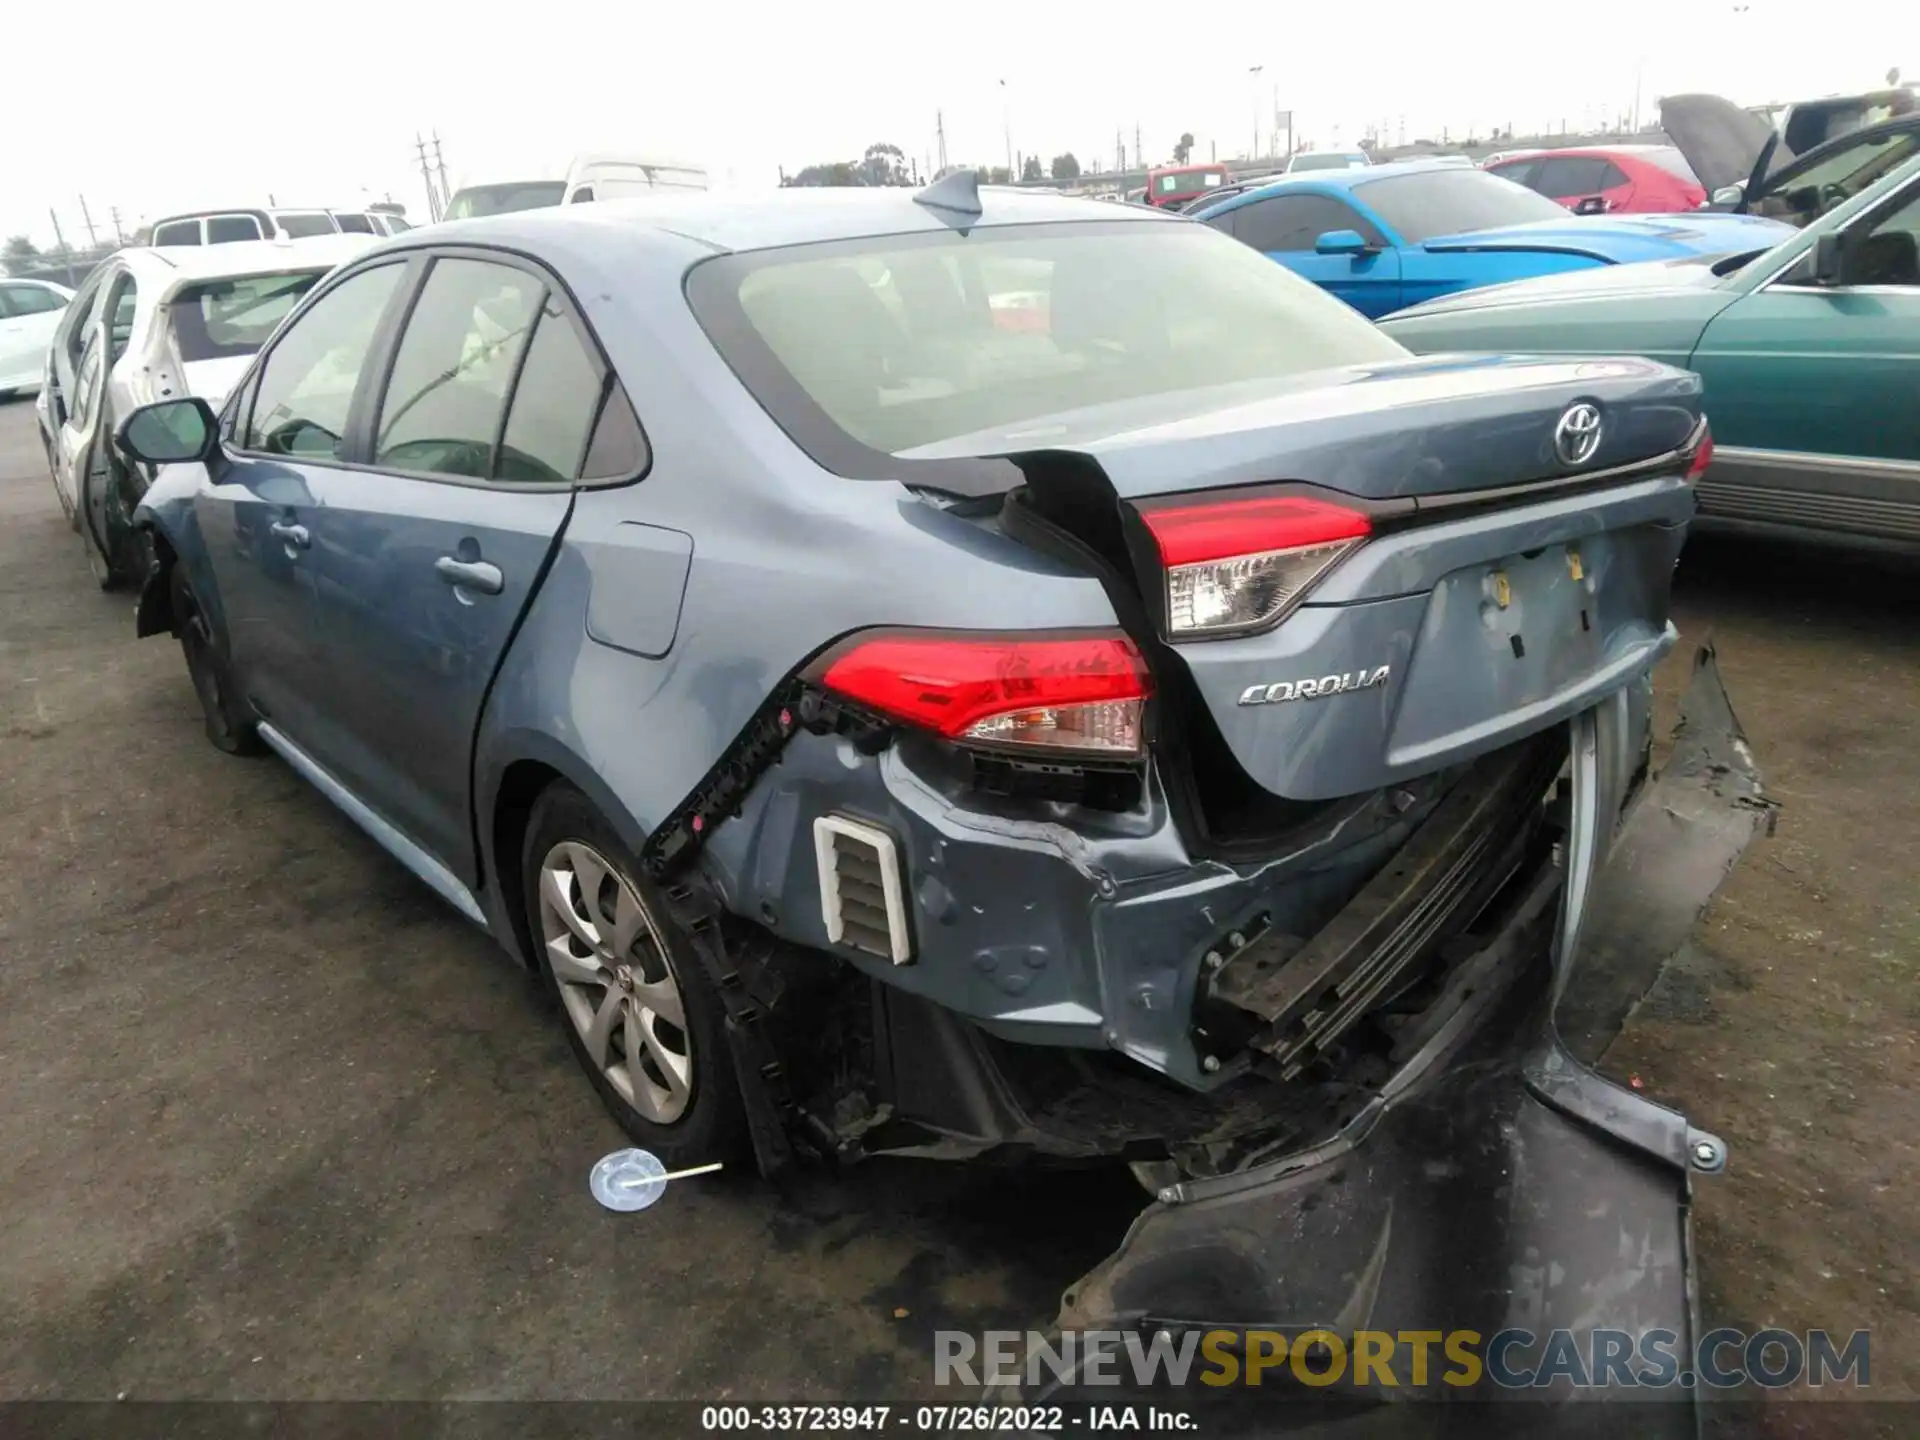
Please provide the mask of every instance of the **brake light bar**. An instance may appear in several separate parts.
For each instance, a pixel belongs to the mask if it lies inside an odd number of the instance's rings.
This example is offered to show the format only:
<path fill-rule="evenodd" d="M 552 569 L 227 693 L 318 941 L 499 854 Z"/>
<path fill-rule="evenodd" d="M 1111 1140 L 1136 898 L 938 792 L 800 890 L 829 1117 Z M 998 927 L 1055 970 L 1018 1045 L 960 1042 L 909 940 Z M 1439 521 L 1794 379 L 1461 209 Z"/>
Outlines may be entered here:
<path fill-rule="evenodd" d="M 1203 638 L 1266 628 L 1278 623 L 1330 569 L 1372 534 L 1372 523 L 1365 512 L 1325 500 L 1301 496 L 1269 496 L 1141 509 L 1141 518 L 1155 542 L 1166 574 L 1166 611 L 1169 639 Z"/>
<path fill-rule="evenodd" d="M 1132 641 L 1120 632 L 1095 632 L 1066 636 L 996 636 L 934 631 L 891 631 L 854 638 L 828 660 L 819 680 L 827 689 L 879 712 L 959 742 L 1009 748 L 1128 758 L 1144 753 L 1143 716 L 1151 685 L 1145 661 Z"/>

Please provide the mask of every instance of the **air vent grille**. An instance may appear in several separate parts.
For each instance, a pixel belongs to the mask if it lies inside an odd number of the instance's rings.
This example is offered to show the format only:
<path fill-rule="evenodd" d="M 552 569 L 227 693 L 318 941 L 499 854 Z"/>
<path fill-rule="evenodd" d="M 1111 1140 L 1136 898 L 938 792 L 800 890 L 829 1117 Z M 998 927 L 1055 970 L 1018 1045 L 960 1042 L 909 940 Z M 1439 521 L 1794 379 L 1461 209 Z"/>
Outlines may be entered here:
<path fill-rule="evenodd" d="M 912 954 L 897 846 L 890 834 L 874 826 L 839 816 L 816 818 L 814 828 L 823 915 L 829 941 L 843 944 L 901 965 L 911 962 Z"/>

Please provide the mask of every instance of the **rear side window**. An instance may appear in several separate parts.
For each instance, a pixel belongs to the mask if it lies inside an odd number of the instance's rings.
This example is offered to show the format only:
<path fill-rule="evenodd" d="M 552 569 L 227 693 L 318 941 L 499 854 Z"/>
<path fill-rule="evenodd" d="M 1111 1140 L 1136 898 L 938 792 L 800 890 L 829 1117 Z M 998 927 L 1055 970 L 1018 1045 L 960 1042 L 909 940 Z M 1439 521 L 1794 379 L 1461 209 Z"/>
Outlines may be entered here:
<path fill-rule="evenodd" d="M 1542 163 L 1536 159 L 1514 161 L 1499 165 L 1488 167 L 1489 172 L 1516 183 L 1538 190 L 1537 182 Z"/>
<path fill-rule="evenodd" d="M 1206 226 L 1144 220 L 982 229 L 963 239 L 951 232 L 779 249 L 715 258 L 691 271 L 687 292 L 699 321 L 738 375 L 784 429 L 826 467 L 847 475 L 900 476 L 897 456 L 933 460 L 1002 452 L 1035 442 L 1036 421 L 1095 406 L 1124 405 L 1256 382 L 1326 367 L 1398 360 L 1408 352 L 1343 303 Z"/>
<path fill-rule="evenodd" d="M 476 479 L 490 478 L 509 391 L 545 299 L 545 285 L 523 270 L 460 257 L 436 260 L 409 316 L 378 413 L 373 462 L 384 469 Z"/>
<path fill-rule="evenodd" d="M 320 280 L 322 271 L 257 275 L 201 283 L 181 290 L 171 303 L 170 312 L 177 349 L 182 362 L 243 357 L 256 353 L 294 306 Z"/>
<path fill-rule="evenodd" d="M 333 217 L 340 231 L 345 233 L 376 234 L 374 223 L 368 215 L 359 213 L 340 213 Z"/>
<path fill-rule="evenodd" d="M 211 217 L 207 220 L 207 240 L 209 244 L 231 243 L 257 240 L 263 238 L 259 222 L 252 216 L 232 215 Z"/>
<path fill-rule="evenodd" d="M 153 232 L 152 245 L 156 247 L 171 246 L 196 246 L 201 244 L 201 225 L 199 220 L 183 220 L 160 225 Z"/>
<path fill-rule="evenodd" d="M 331 217 L 320 213 L 284 214 L 275 217 L 279 228 L 288 238 L 305 238 L 336 233 L 335 225 Z"/>
<path fill-rule="evenodd" d="M 332 287 L 290 325 L 265 358 L 246 430 L 244 448 L 270 454 L 330 459 L 337 458 L 346 430 L 353 395 L 385 309 L 405 268 L 396 262 L 358 272 Z"/>
<path fill-rule="evenodd" d="M 1542 162 L 1540 176 L 1532 188 L 1547 196 L 1557 199 L 1590 195 L 1610 187 L 1606 175 L 1613 168 L 1605 159 L 1597 157 L 1570 157 L 1566 158 L 1550 158 Z"/>
<path fill-rule="evenodd" d="M 494 473 L 497 479 L 523 483 L 569 483 L 578 476 L 602 397 L 601 369 L 589 354 L 565 314 L 551 300 L 539 317 L 514 393 Z"/>
<path fill-rule="evenodd" d="M 59 310 L 66 303 L 59 295 L 45 286 L 34 284 L 14 284 L 0 287 L 0 317 L 17 318 Z"/>

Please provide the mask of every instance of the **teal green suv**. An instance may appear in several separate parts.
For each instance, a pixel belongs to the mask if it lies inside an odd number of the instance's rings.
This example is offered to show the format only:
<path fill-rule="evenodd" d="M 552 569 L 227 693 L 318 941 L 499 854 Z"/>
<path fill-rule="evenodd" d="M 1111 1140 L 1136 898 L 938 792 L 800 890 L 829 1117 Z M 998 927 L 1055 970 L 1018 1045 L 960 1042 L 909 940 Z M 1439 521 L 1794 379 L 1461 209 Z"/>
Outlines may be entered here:
<path fill-rule="evenodd" d="M 1700 530 L 1726 529 L 1920 553 L 1920 159 L 1912 159 L 1760 256 L 1634 264 L 1559 275 L 1477 290 L 1412 307 L 1382 322 L 1383 330 L 1417 353 L 1472 351 L 1560 355 L 1644 355 L 1700 374 L 1716 449 L 1698 488 Z"/>

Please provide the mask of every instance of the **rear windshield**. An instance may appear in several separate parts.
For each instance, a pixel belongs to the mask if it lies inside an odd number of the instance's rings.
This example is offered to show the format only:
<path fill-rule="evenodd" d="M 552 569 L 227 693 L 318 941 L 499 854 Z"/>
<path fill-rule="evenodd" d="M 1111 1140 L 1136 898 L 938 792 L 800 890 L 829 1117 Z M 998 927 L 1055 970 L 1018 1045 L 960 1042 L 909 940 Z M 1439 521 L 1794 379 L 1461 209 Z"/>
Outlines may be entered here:
<path fill-rule="evenodd" d="M 1670 147 L 1659 147 L 1641 153 L 1640 157 L 1688 183 L 1698 185 L 1699 179 L 1679 149 Z"/>
<path fill-rule="evenodd" d="M 1366 156 L 1338 153 L 1321 153 L 1296 155 L 1289 163 L 1288 169 L 1290 173 L 1332 169 L 1344 169 L 1366 166 Z"/>
<path fill-rule="evenodd" d="M 1216 171 L 1188 171 L 1158 175 L 1153 181 L 1155 193 L 1162 196 L 1191 193 L 1219 187 L 1225 183 L 1225 173 Z"/>
<path fill-rule="evenodd" d="M 565 192 L 565 181 L 541 181 L 479 186 L 464 189 L 453 195 L 443 218 L 451 220 L 502 214 L 561 205 Z"/>
<path fill-rule="evenodd" d="M 242 357 L 256 353 L 298 300 L 317 283 L 325 271 L 309 271 L 256 275 L 204 282 L 183 289 L 171 302 L 171 318 L 180 358 L 184 362 Z"/>
<path fill-rule="evenodd" d="M 979 437 L 980 455 L 1046 442 L 1003 433 L 1064 412 L 1280 377 L 1327 367 L 1399 360 L 1408 352 L 1349 307 L 1243 245 L 1206 227 L 1181 223 L 1104 222 L 892 237 L 721 257 L 694 268 L 687 289 L 698 318 L 723 355 L 777 422 L 821 464 L 842 474 L 878 477 L 902 472 L 889 458 L 961 437 Z"/>
<path fill-rule="evenodd" d="M 1357 197 L 1407 243 L 1417 243 L 1433 237 L 1545 220 L 1567 220 L 1567 211 L 1556 202 L 1495 174 L 1469 168 L 1447 168 L 1362 182 L 1355 187 Z"/>

